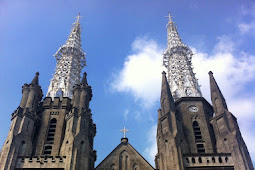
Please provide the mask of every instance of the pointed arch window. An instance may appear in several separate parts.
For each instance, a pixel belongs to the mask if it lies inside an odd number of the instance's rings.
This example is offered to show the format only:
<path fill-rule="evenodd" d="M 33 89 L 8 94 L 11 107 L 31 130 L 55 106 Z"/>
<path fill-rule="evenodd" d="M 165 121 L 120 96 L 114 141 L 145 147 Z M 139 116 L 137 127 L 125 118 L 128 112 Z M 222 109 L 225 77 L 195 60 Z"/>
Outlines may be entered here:
<path fill-rule="evenodd" d="M 139 167 L 136 163 L 133 167 L 133 170 L 139 170 Z"/>
<path fill-rule="evenodd" d="M 56 97 L 62 97 L 63 96 L 63 92 L 60 88 L 56 93 Z"/>
<path fill-rule="evenodd" d="M 116 166 L 114 165 L 116 164 L 112 164 L 110 168 L 110 170 L 117 170 Z"/>
<path fill-rule="evenodd" d="M 50 122 L 49 126 L 48 133 L 46 140 L 46 143 L 44 147 L 44 154 L 49 155 L 50 155 L 52 150 L 52 146 L 54 143 L 54 137 L 56 129 L 57 121 L 54 117 Z"/>
<path fill-rule="evenodd" d="M 195 138 L 195 140 L 202 140 L 202 136 L 200 128 L 197 121 L 194 121 L 193 123 L 193 127 Z"/>

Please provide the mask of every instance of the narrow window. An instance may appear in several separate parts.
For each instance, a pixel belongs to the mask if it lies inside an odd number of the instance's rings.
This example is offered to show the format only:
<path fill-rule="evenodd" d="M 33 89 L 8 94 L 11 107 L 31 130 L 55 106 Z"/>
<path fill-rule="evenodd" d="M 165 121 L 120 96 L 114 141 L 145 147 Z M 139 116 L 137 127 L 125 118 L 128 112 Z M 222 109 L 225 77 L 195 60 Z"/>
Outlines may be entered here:
<path fill-rule="evenodd" d="M 22 141 L 21 145 L 19 149 L 19 156 L 24 156 L 26 149 L 26 145 L 25 141 Z"/>
<path fill-rule="evenodd" d="M 215 163 L 215 159 L 216 158 L 212 157 L 212 162 Z"/>
<path fill-rule="evenodd" d="M 201 162 L 202 164 L 202 160 L 200 156 L 198 160 L 200 164 Z"/>
<path fill-rule="evenodd" d="M 193 123 L 193 127 L 195 138 L 195 140 L 202 140 L 202 136 L 200 128 L 197 122 L 198 121 L 194 121 Z"/>
<path fill-rule="evenodd" d="M 222 159 L 223 158 L 219 157 L 219 163 L 222 163 Z"/>
<path fill-rule="evenodd" d="M 49 129 L 48 128 L 48 133 L 45 146 L 44 149 L 44 154 L 49 155 L 50 155 L 52 150 L 52 146 L 54 143 L 54 137 L 56 129 L 57 121 L 54 117 L 50 122 Z"/>
<path fill-rule="evenodd" d="M 228 157 L 225 157 L 225 162 L 228 162 Z"/>
<path fill-rule="evenodd" d="M 28 121 L 26 130 L 28 131 L 29 129 L 29 123 L 31 122 Z"/>
<path fill-rule="evenodd" d="M 198 153 L 205 153 L 204 145 L 202 144 L 197 144 L 197 149 Z"/>
<path fill-rule="evenodd" d="M 192 158 L 192 163 L 195 163 L 195 158 Z"/>

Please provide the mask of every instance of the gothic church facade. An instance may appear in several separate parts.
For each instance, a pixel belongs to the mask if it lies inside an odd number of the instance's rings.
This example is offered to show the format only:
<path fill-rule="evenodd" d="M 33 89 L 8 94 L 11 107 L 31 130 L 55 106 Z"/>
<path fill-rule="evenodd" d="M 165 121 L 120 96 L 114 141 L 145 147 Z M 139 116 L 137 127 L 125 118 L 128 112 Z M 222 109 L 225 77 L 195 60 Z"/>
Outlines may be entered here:
<path fill-rule="evenodd" d="M 167 47 L 163 55 L 163 62 L 167 69 L 167 73 L 163 72 L 160 103 L 161 107 L 158 111 L 157 142 L 158 153 L 155 157 L 155 168 L 149 164 L 129 142 L 127 138 L 122 138 L 120 143 L 98 166 L 94 167 L 97 155 L 93 147 L 94 138 L 96 134 L 96 126 L 93 122 L 89 104 L 92 98 L 92 88 L 88 85 L 86 72 L 80 78 L 81 70 L 86 64 L 85 53 L 81 48 L 81 32 L 79 16 L 73 26 L 67 41 L 56 53 L 57 64 L 55 73 L 49 87 L 46 97 L 42 100 L 43 94 L 39 82 L 39 73 L 37 73 L 30 84 L 25 84 L 22 88 L 22 98 L 20 104 L 11 116 L 11 126 L 7 137 L 0 154 L 0 170 L 56 169 L 61 170 L 142 170 L 158 169 L 163 170 L 245 170 L 254 170 L 253 165 L 248 151 L 240 132 L 236 118 L 228 109 L 226 102 L 211 72 L 209 72 L 212 106 L 203 98 L 191 64 L 192 52 L 187 45 L 183 44 L 180 38 L 176 27 L 169 13 L 169 21 L 167 25 L 168 42 Z"/>

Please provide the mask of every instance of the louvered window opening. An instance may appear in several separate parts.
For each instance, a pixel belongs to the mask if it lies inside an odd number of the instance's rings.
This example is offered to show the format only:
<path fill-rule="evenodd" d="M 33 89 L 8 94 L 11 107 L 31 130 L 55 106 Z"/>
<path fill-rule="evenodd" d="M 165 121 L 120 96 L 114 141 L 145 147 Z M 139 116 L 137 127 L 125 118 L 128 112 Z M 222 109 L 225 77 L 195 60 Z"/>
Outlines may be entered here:
<path fill-rule="evenodd" d="M 53 119 L 52 119 L 49 126 L 48 133 L 45 146 L 44 147 L 44 154 L 46 155 L 50 155 L 52 150 L 52 146 L 54 143 L 54 137 L 56 129 L 57 121 L 55 118 Z"/>
<path fill-rule="evenodd" d="M 195 136 L 195 139 L 198 140 L 202 140 L 202 136 L 200 128 L 198 125 L 199 124 L 195 121 L 194 123 L 193 121 L 193 128 Z"/>

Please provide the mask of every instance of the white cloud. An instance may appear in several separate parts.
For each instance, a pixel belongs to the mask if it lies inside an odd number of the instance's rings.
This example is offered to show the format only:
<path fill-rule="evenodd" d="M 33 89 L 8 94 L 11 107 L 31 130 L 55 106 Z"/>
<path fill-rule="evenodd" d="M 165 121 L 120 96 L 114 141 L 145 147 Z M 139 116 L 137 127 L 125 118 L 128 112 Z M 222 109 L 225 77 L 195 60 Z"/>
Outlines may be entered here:
<path fill-rule="evenodd" d="M 251 36 L 255 36 L 255 4 L 254 2 L 250 2 L 252 3 L 248 5 L 245 5 L 241 6 L 240 11 L 241 16 L 240 14 L 241 21 L 238 21 L 237 26 L 241 34 L 242 35 L 246 34 L 247 35 L 250 37 Z"/>
<path fill-rule="evenodd" d="M 122 69 L 115 80 L 112 84 L 113 89 L 119 92 L 125 92 L 130 93 L 134 96 L 135 100 L 140 102 L 144 107 L 149 108 L 159 99 L 158 97 L 160 93 L 161 75 L 162 70 L 163 72 L 162 61 L 162 57 L 161 52 L 162 54 L 163 49 L 158 46 L 156 42 L 152 40 L 148 40 L 145 38 L 137 38 L 132 45 L 132 50 L 133 54 L 127 56 Z"/>
<path fill-rule="evenodd" d="M 148 161 L 151 165 L 155 165 L 154 158 L 155 160 L 155 156 L 157 152 L 156 133 L 157 135 L 157 125 L 155 125 L 148 131 L 147 138 L 148 142 L 148 146 L 145 148 L 143 156 L 144 155 L 146 155 L 146 157 L 148 160 Z"/>
<path fill-rule="evenodd" d="M 228 104 L 229 109 L 237 118 L 243 136 L 253 160 L 255 160 L 254 135 L 254 130 L 253 125 L 255 122 L 254 110 L 255 106 L 255 99 L 245 87 L 250 83 L 255 83 L 255 56 L 250 55 L 237 49 L 234 42 L 227 36 L 218 37 L 219 42 L 215 45 L 212 56 L 206 53 L 202 53 L 193 48 L 194 57 L 193 58 L 194 71 L 201 85 L 201 89 L 204 97 L 210 102 L 209 77 L 207 73 L 212 70 L 216 80 Z M 135 100 L 139 101 L 144 106 L 149 107 L 159 100 L 160 95 L 161 73 L 163 69 L 161 66 L 162 64 L 162 50 L 156 42 L 152 40 L 148 40 L 141 38 L 143 39 L 136 39 L 132 46 L 133 54 L 127 56 L 123 67 L 112 86 L 116 91 L 130 93 L 134 96 Z M 149 161 L 153 162 L 156 152 L 156 130 L 152 129 L 148 137 L 149 145 L 144 152 L 150 156 Z M 139 113 L 135 116 L 139 119 Z"/>
<path fill-rule="evenodd" d="M 247 33 L 251 30 L 252 26 L 252 25 L 244 23 L 240 23 L 242 24 L 238 24 L 238 27 L 242 35 L 243 34 Z"/>

